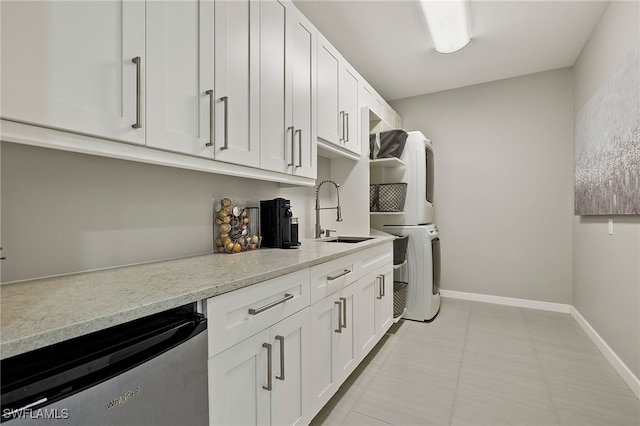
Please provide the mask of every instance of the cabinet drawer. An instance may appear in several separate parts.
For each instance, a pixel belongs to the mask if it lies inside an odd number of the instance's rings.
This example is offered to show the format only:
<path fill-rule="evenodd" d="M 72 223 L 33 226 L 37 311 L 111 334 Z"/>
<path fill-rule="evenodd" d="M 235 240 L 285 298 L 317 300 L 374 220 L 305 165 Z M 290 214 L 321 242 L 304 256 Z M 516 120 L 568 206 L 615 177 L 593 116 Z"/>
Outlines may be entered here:
<path fill-rule="evenodd" d="M 309 269 L 300 271 L 208 299 L 206 308 L 209 325 L 209 358 L 231 346 L 269 327 L 283 319 L 310 305 L 309 278 Z"/>
<path fill-rule="evenodd" d="M 317 265 L 310 269 L 311 293 L 311 303 L 314 303 L 356 281 L 358 277 L 358 273 L 356 265 L 356 259 L 355 255 L 349 255 L 342 258 Z"/>
<path fill-rule="evenodd" d="M 372 248 L 368 249 L 360 254 L 359 269 L 359 276 L 363 277 L 368 274 L 375 271 L 379 268 L 392 263 L 393 261 L 393 243 L 385 243 L 385 244 Z"/>

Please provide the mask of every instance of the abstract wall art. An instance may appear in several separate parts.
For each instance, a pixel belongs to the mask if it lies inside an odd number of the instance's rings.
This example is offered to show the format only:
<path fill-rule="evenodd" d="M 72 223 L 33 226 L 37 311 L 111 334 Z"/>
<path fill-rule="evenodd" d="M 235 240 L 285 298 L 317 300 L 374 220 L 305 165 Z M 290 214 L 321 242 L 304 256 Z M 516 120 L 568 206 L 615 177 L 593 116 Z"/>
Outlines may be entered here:
<path fill-rule="evenodd" d="M 576 117 L 575 140 L 575 215 L 640 215 L 640 42 L 630 51 L 625 60 L 580 110 Z"/>

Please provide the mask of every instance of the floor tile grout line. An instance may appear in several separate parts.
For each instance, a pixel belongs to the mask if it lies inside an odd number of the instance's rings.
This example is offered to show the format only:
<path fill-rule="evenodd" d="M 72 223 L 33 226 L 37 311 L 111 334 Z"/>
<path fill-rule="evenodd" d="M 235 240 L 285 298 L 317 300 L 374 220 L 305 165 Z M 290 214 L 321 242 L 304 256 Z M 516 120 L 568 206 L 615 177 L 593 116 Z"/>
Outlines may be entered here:
<path fill-rule="evenodd" d="M 525 313 L 524 308 L 520 308 L 523 314 L 527 331 L 532 344 L 537 363 L 545 386 L 555 415 L 557 420 L 558 426 L 562 424 L 558 409 L 554 400 L 552 392 L 543 367 L 538 353 L 538 349 L 532 334 L 530 326 L 529 321 Z"/>
<path fill-rule="evenodd" d="M 467 318 L 466 324 L 464 341 L 459 365 L 458 370 L 456 381 L 456 385 L 454 390 L 453 397 L 449 419 L 449 426 L 451 426 L 453 418 L 453 413 L 454 413 L 457 394 L 459 387 L 460 375 L 464 358 L 465 351 L 468 337 L 468 334 L 473 306 L 474 302 L 470 302 L 469 311 Z"/>

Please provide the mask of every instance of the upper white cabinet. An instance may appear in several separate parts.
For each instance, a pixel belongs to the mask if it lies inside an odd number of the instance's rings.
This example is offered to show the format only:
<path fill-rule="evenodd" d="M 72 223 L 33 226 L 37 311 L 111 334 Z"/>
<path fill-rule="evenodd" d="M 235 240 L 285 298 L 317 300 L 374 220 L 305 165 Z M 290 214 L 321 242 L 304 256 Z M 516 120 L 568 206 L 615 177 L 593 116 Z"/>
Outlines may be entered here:
<path fill-rule="evenodd" d="M 316 52 L 317 30 L 295 7 L 291 7 L 289 33 L 290 69 L 291 95 L 286 98 L 290 99 L 292 122 L 297 151 L 291 150 L 294 155 L 292 161 L 295 175 L 316 179 L 317 157 L 316 98 L 315 94 L 316 70 Z"/>
<path fill-rule="evenodd" d="M 369 85 L 363 90 L 364 80 L 289 0 L 180 0 L 28 1 L 8 0 L 0 2 L 1 69 L 0 138 L 7 141 L 235 176 L 312 186 L 316 177 L 318 146 L 322 147 L 322 155 L 361 159 L 360 107 L 368 103 L 382 113 L 386 104 Z M 394 114 L 390 128 L 401 121 Z"/>
<path fill-rule="evenodd" d="M 0 5 L 1 25 L 1 83 L 2 87 L 1 114 L 4 119 L 138 144 L 145 144 L 144 102 L 145 38 L 145 1 L 110 0 L 101 2 L 61 1 L 2 1 Z"/>
<path fill-rule="evenodd" d="M 288 1 L 271 0 L 260 2 L 260 143 L 261 155 L 260 166 L 265 169 L 312 178 L 316 177 L 316 135 L 314 115 L 315 109 L 315 99 L 313 95 L 315 70 L 315 44 L 317 31 L 303 15 Z"/>
<path fill-rule="evenodd" d="M 146 24 L 147 41 L 146 46 L 146 137 L 148 146 L 166 150 L 208 158 L 213 158 L 213 131 L 211 101 L 214 94 L 214 84 L 213 43 L 214 37 L 213 0 L 191 0 L 189 1 L 151 1 L 146 4 L 147 19 Z"/>
<path fill-rule="evenodd" d="M 318 71 L 317 75 L 318 137 L 328 142 L 339 145 L 342 138 L 342 126 L 340 110 L 339 95 L 340 55 L 336 49 L 323 37 L 319 35 L 318 39 L 317 62 Z"/>
<path fill-rule="evenodd" d="M 358 140 L 358 78 L 355 72 L 328 41 L 319 34 L 318 39 L 317 67 L 318 107 L 318 137 L 326 142 L 360 156 L 360 144 Z"/>
<path fill-rule="evenodd" d="M 214 107 L 215 121 L 214 156 L 216 160 L 257 167 L 260 161 L 260 151 L 258 142 L 259 118 L 260 109 L 257 100 L 259 96 L 259 52 L 258 48 L 260 41 L 260 2 L 245 0 L 214 2 L 215 30 L 214 64 L 215 70 Z"/>
<path fill-rule="evenodd" d="M 360 148 L 360 142 L 358 136 L 358 80 L 355 70 L 345 63 L 341 69 L 340 80 L 340 110 L 342 114 L 341 120 L 342 128 L 342 142 L 345 148 L 350 151 L 359 155 L 361 151 Z"/>

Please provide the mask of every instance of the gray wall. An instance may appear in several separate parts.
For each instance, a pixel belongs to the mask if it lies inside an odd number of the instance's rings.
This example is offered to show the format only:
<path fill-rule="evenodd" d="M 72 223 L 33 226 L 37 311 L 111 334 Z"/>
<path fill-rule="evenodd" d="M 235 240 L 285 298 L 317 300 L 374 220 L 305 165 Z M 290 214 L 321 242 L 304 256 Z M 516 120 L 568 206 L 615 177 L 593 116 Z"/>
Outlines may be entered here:
<path fill-rule="evenodd" d="M 572 72 L 569 68 L 547 72 L 395 101 L 391 105 L 403 117 L 405 129 L 420 130 L 433 141 L 436 161 L 434 202 L 435 222 L 441 230 L 442 250 L 442 289 L 560 303 L 571 303 L 571 244 L 573 176 L 573 123 Z"/>
<path fill-rule="evenodd" d="M 608 217 L 598 216 L 575 216 L 573 224 L 573 305 L 585 318 L 637 377 L 640 377 L 640 216 L 614 216 L 614 235 L 608 235 Z M 616 71 L 631 49 L 636 46 L 640 38 L 640 3 L 615 1 L 611 3 L 575 64 L 574 93 L 575 110 L 576 114 L 612 73 Z"/>
<path fill-rule="evenodd" d="M 208 253 L 212 251 L 212 198 L 229 197 L 257 201 L 281 196 L 292 200 L 294 214 L 300 217 L 301 237 L 313 237 L 315 191 L 313 187 L 283 187 L 274 183 L 225 176 L 1 142 L 1 223 L 3 254 L 9 259 L 2 262 L 1 279 L 2 283 L 116 266 Z M 344 222 L 339 225 L 346 230 L 358 225 L 363 220 L 347 210 L 343 212 Z M 328 159 L 319 158 L 318 175 L 320 179 L 330 178 L 333 166 Z M 335 211 L 323 211 L 323 224 L 334 229 Z M 329 206 L 335 196 L 328 187 L 321 191 L 323 206 Z"/>

